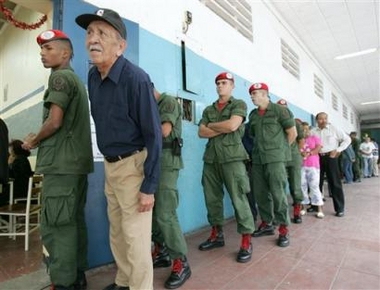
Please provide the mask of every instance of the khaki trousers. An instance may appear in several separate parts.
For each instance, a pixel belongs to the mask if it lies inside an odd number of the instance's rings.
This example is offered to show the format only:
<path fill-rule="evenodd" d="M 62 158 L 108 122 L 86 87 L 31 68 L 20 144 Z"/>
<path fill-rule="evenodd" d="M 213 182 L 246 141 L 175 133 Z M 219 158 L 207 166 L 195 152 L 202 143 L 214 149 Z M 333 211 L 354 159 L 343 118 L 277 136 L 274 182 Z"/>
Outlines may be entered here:
<path fill-rule="evenodd" d="M 143 166 L 147 155 L 147 150 L 143 151 L 114 163 L 110 163 L 104 161 L 106 178 L 105 189 L 108 205 L 108 215 L 110 223 L 110 244 L 113 255 L 118 268 L 115 280 L 115 283 L 120 286 L 128 286 L 132 290 L 148 290 L 153 289 L 153 270 L 151 254 L 151 241 L 152 211 L 142 213 L 138 212 L 138 208 L 139 204 L 138 197 L 140 189 L 144 176 L 144 170 Z"/>

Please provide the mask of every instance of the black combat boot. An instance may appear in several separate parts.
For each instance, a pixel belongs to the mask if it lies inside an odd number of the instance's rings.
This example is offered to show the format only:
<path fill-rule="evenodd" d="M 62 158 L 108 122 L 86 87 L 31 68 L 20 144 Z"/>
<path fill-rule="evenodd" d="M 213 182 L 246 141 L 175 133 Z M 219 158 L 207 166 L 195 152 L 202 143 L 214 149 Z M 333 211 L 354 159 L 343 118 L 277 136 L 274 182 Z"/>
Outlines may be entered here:
<path fill-rule="evenodd" d="M 294 215 L 293 222 L 297 224 L 298 224 L 302 223 L 301 212 L 301 204 L 295 204 L 293 207 L 293 217 Z"/>
<path fill-rule="evenodd" d="M 221 226 L 213 226 L 212 228 L 210 237 L 204 242 L 199 245 L 199 250 L 204 251 L 219 247 L 223 247 L 225 245 L 224 240 L 224 236 L 223 231 Z"/>
<path fill-rule="evenodd" d="M 155 247 L 154 250 L 152 254 L 153 268 L 166 267 L 170 267 L 171 265 L 171 261 L 167 248 L 164 244 L 162 245 L 155 243 Z"/>
<path fill-rule="evenodd" d="M 266 235 L 274 235 L 274 226 L 264 221 L 262 221 L 259 227 L 256 231 L 253 232 L 252 236 L 255 237 L 260 237 Z"/>
<path fill-rule="evenodd" d="M 164 286 L 168 289 L 175 289 L 183 285 L 186 281 L 186 280 L 190 278 L 191 274 L 191 270 L 189 264 L 188 264 L 186 256 L 183 256 L 185 257 L 175 259 L 173 260 L 172 271 L 169 277 L 166 281 Z"/>
<path fill-rule="evenodd" d="M 283 224 L 281 224 L 279 228 L 279 236 L 278 238 L 277 245 L 281 247 L 285 247 L 289 246 L 289 236 L 287 226 Z"/>
<path fill-rule="evenodd" d="M 245 263 L 251 260 L 252 253 L 251 234 L 243 234 L 242 237 L 241 246 L 237 256 L 237 262 L 244 263 Z"/>

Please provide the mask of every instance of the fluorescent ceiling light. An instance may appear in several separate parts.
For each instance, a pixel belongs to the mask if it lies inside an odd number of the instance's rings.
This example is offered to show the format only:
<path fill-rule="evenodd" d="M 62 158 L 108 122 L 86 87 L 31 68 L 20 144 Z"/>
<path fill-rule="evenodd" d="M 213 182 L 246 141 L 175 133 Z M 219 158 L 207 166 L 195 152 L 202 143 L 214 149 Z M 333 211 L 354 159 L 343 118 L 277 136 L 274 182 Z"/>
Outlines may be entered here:
<path fill-rule="evenodd" d="M 362 105 L 368 105 L 380 103 L 380 101 L 371 101 L 369 102 L 364 102 L 360 104 Z"/>
<path fill-rule="evenodd" d="M 335 57 L 334 59 L 336 60 L 347 59 L 345 58 L 350 58 L 366 54 L 372 53 L 378 50 L 376 49 L 378 48 L 372 48 L 370 49 L 364 50 L 353 53 L 343 55 Z"/>

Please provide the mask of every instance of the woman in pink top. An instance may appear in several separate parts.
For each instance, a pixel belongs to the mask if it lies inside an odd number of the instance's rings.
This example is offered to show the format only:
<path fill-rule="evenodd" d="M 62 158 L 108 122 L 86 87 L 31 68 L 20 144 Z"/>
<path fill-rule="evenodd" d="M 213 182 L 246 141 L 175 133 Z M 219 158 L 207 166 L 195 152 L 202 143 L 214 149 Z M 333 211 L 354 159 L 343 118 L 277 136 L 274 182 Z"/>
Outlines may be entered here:
<path fill-rule="evenodd" d="M 323 203 L 322 194 L 319 188 L 320 174 L 320 166 L 319 157 L 318 153 L 322 147 L 321 141 L 319 137 L 314 135 L 310 135 L 310 128 L 307 122 L 302 123 L 305 139 L 304 147 L 300 149 L 303 157 L 303 162 L 301 170 L 301 186 L 304 198 L 302 202 L 303 209 L 301 211 L 301 215 L 306 214 L 306 205 L 310 204 L 317 207 L 318 211 L 316 216 L 319 218 L 323 218 L 324 216 L 322 209 Z M 309 196 L 309 190 L 310 192 L 310 199 Z"/>

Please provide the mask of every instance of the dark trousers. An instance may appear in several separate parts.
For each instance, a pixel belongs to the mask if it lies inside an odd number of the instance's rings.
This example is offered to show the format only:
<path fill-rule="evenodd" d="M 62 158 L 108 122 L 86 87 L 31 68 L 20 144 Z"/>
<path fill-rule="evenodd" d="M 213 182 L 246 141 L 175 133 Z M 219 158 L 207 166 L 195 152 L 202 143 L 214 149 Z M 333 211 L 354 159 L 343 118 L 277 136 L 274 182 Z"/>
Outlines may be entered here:
<path fill-rule="evenodd" d="M 339 168 L 339 158 L 330 158 L 328 154 L 324 156 L 320 156 L 320 183 L 319 185 L 321 192 L 323 188 L 324 176 L 325 172 L 326 173 L 328 184 L 331 191 L 333 202 L 335 212 L 343 212 L 345 207 L 344 204 L 345 203 L 344 196 L 341 179 L 341 176 Z"/>

